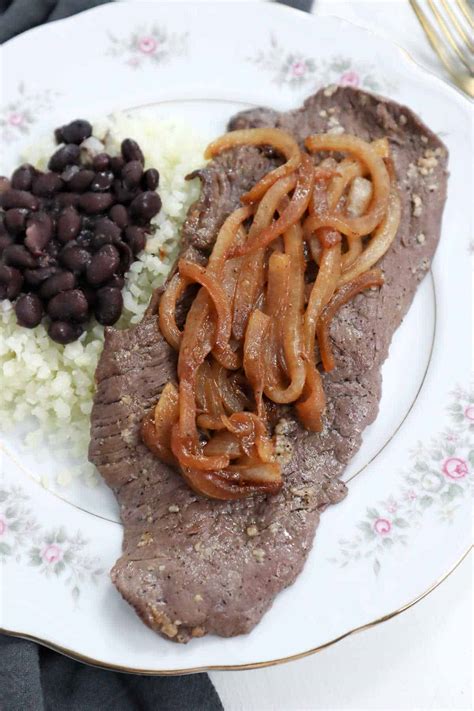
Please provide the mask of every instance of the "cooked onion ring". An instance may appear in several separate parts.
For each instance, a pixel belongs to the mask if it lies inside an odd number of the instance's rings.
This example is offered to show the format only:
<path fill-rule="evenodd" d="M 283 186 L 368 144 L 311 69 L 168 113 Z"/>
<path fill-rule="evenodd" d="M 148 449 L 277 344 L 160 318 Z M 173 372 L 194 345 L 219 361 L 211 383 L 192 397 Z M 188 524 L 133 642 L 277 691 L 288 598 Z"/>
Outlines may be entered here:
<path fill-rule="evenodd" d="M 277 220 L 259 233 L 256 238 L 247 241 L 236 254 L 241 255 L 256 251 L 265 247 L 299 221 L 308 206 L 314 182 L 314 166 L 312 160 L 307 154 L 303 154 L 301 164 L 297 172 L 296 186 L 294 186 L 294 177 L 290 176 L 278 180 L 268 191 L 265 197 L 272 195 L 274 202 L 272 213 L 276 210 L 282 197 L 295 187 L 294 193 L 287 206 Z"/>
<path fill-rule="evenodd" d="M 210 145 L 205 156 L 210 157 L 236 145 L 270 145 L 284 156 L 286 163 L 266 175 L 241 199 L 246 204 L 233 211 L 222 224 L 206 266 L 181 258 L 177 273 L 171 278 L 159 303 L 159 324 L 165 338 L 178 352 L 178 388 L 168 383 L 154 410 L 142 420 L 142 438 L 149 448 L 165 462 L 178 465 L 185 480 L 195 491 L 212 498 L 230 500 L 258 494 L 274 494 L 282 487 L 281 468 L 274 456 L 274 444 L 267 430 L 267 411 L 270 422 L 274 417 L 263 396 L 277 404 L 293 404 L 301 423 L 309 430 L 321 431 L 325 406 L 324 384 L 316 363 L 316 340 L 325 371 L 335 367 L 328 330 L 336 311 L 360 291 L 384 283 L 380 271 L 369 269 L 385 254 L 396 234 L 400 218 L 400 202 L 387 139 L 381 139 L 370 144 L 350 135 L 325 134 L 307 137 L 306 146 L 314 153 L 350 154 L 338 161 L 332 154 L 315 167 L 313 157 L 301 152 L 295 140 L 279 129 L 251 129 L 229 133 Z M 189 285 L 200 284 L 181 333 L 176 322 L 176 309 Z"/>
<path fill-rule="evenodd" d="M 273 183 L 277 180 L 292 173 L 299 166 L 301 159 L 301 152 L 296 141 L 288 133 L 276 128 L 258 128 L 256 129 L 246 129 L 233 131 L 225 134 L 211 143 L 206 149 L 204 157 L 209 159 L 230 148 L 241 145 L 251 145 L 256 146 L 269 145 L 284 156 L 288 162 L 268 173 L 249 191 L 241 197 L 242 202 L 249 203 L 259 200 Z"/>
<path fill-rule="evenodd" d="M 365 249 L 360 255 L 352 266 L 344 272 L 339 281 L 340 286 L 348 283 L 373 267 L 387 251 L 396 236 L 400 222 L 401 216 L 401 203 L 396 186 L 393 186 L 390 195 L 387 213 L 384 219 L 374 233 Z"/>
<path fill-rule="evenodd" d="M 312 152 L 322 151 L 326 150 L 351 153 L 366 166 L 371 176 L 373 187 L 373 196 L 368 213 L 360 217 L 347 217 L 334 213 L 329 215 L 323 220 L 315 216 L 312 225 L 313 231 L 319 227 L 327 226 L 336 229 L 346 235 L 353 236 L 369 234 L 382 220 L 387 207 L 390 185 L 390 178 L 383 160 L 372 146 L 361 139 L 347 134 L 338 135 L 326 134 L 308 136 L 305 142 L 306 147 Z"/>
<path fill-rule="evenodd" d="M 322 312 L 317 328 L 317 337 L 322 361 L 325 371 L 330 371 L 334 369 L 335 363 L 333 354 L 330 346 L 329 331 L 330 324 L 337 311 L 357 294 L 368 288 L 381 286 L 384 282 L 382 274 L 380 270 L 373 270 L 360 275 L 340 288 L 332 299 Z"/>

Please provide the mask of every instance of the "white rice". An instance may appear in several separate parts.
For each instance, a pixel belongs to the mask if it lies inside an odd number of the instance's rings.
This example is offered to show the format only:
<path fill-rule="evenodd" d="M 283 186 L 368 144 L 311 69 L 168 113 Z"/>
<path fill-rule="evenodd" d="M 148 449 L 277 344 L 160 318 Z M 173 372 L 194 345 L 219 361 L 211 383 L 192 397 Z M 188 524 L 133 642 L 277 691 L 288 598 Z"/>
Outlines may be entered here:
<path fill-rule="evenodd" d="M 80 473 L 90 485 L 96 480 L 93 468 L 87 464 L 87 450 L 89 438 L 89 417 L 94 387 L 94 373 L 103 345 L 103 328 L 94 321 L 77 342 L 62 346 L 50 340 L 43 325 L 31 330 L 18 327 L 12 305 L 4 300 L 0 305 L 0 426 L 3 432 L 21 426 L 26 433 L 23 438 L 26 447 L 54 446 L 55 452 L 59 450 L 73 456 L 79 464 L 73 468 L 63 471 L 56 481 L 65 486 L 72 476 Z M 153 289 L 162 284 L 172 262 L 178 242 L 180 227 L 191 203 L 198 197 L 199 181 L 185 181 L 185 176 L 203 163 L 204 142 L 189 126 L 181 122 L 167 121 L 158 122 L 153 119 L 119 114 L 108 120 L 94 123 L 94 135 L 104 138 L 108 150 L 118 152 L 121 140 L 131 136 L 141 145 L 146 161 L 145 167 L 156 167 L 160 173 L 159 193 L 164 207 L 153 222 L 157 230 L 148 240 L 146 249 L 132 265 L 124 289 L 124 310 L 118 326 L 124 327 L 141 319 Z M 46 141 L 26 152 L 24 159 L 42 168 L 54 148 L 52 142 Z"/>

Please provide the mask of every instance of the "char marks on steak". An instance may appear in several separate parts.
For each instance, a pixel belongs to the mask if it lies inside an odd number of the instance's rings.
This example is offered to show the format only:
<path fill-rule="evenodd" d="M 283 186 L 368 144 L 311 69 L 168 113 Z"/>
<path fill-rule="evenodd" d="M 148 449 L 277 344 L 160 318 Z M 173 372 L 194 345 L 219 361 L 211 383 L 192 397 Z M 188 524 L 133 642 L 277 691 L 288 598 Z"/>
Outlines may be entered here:
<path fill-rule="evenodd" d="M 276 125 L 302 140 L 311 133 L 344 130 L 366 139 L 389 138 L 402 200 L 402 218 L 397 238 L 380 263 L 386 277 L 382 289 L 361 294 L 337 313 L 330 330 L 336 362 L 335 370 L 323 376 L 328 405 L 322 433 L 308 433 L 284 407 L 277 428 L 277 449 L 283 465 L 284 487 L 279 495 L 228 502 L 210 501 L 193 493 L 176 471 L 156 459 L 140 441 L 139 430 L 144 413 L 156 402 L 165 383 L 176 378 L 176 356 L 157 330 L 154 302 L 139 326 L 123 331 L 107 328 L 104 350 L 97 369 L 97 388 L 92 415 L 90 457 L 118 497 L 124 529 L 123 553 L 111 572 L 114 584 L 147 625 L 168 638 L 181 642 L 210 633 L 229 636 L 247 632 L 256 625 L 279 591 L 292 583 L 302 568 L 311 547 L 321 510 L 345 497 L 346 489 L 338 477 L 361 444 L 361 433 L 376 417 L 381 390 L 381 365 L 387 356 L 390 340 L 412 301 L 417 285 L 427 271 L 439 237 L 446 190 L 447 153 L 442 143 L 409 109 L 387 100 L 348 87 L 321 91 L 307 100 L 301 109 L 283 114 L 263 108 L 241 113 L 230 121 L 231 129 Z M 225 217 L 239 205 L 239 197 L 276 163 L 264 150 L 243 146 L 220 155 L 199 172 L 203 188 L 183 227 L 183 249 L 196 260 L 204 262 Z"/>

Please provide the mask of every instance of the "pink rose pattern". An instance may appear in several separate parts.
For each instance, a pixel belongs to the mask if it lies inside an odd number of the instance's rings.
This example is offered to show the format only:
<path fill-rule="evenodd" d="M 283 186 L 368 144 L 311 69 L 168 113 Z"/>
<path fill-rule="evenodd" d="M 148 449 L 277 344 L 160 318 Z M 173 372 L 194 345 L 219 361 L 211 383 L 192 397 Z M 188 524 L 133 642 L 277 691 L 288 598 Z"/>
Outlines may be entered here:
<path fill-rule="evenodd" d="M 5 142 L 10 142 L 28 134 L 31 128 L 38 120 L 51 106 L 55 97 L 58 95 L 57 92 L 49 91 L 39 93 L 26 86 L 24 82 L 19 82 L 17 89 L 17 96 L 15 100 L 7 104 L 0 109 L 0 138 Z"/>
<path fill-rule="evenodd" d="M 468 468 L 467 463 L 464 459 L 457 457 L 450 457 L 443 462 L 442 470 L 447 477 L 454 480 L 460 479 L 466 476 L 469 472 Z"/>
<path fill-rule="evenodd" d="M 43 529 L 28 506 L 28 498 L 20 487 L 4 488 L 0 484 L 0 564 L 12 561 L 19 563 L 24 562 L 37 568 L 39 572 L 47 577 L 61 579 L 70 590 L 75 602 L 79 599 L 82 582 L 96 582 L 103 572 L 98 558 L 88 552 L 88 542 L 80 532 L 69 534 L 61 527 L 49 532 Z"/>
<path fill-rule="evenodd" d="M 128 37 L 117 37 L 109 32 L 110 45 L 107 51 L 108 56 L 121 58 L 126 65 L 135 70 L 148 63 L 159 64 L 187 53 L 188 34 L 169 33 L 163 27 L 156 25 L 151 26 L 140 26 Z"/>
<path fill-rule="evenodd" d="M 448 407 L 451 427 L 426 445 L 420 444 L 412 454 L 413 463 L 409 470 L 402 474 L 399 493 L 367 509 L 365 517 L 357 524 L 357 529 L 351 540 L 340 540 L 339 557 L 330 559 L 342 567 L 359 560 L 371 560 L 374 574 L 379 574 L 384 556 L 396 545 L 408 545 L 409 537 L 420 524 L 427 512 L 434 511 L 442 521 L 448 522 L 452 521 L 458 509 L 474 485 L 474 449 L 473 445 L 474 423 L 474 391 L 457 388 Z"/>
<path fill-rule="evenodd" d="M 63 551 L 58 545 L 54 544 L 49 544 L 42 550 L 41 556 L 44 562 L 49 565 L 56 563 L 62 559 L 63 555 Z"/>
<path fill-rule="evenodd" d="M 376 533 L 383 536 L 389 534 L 391 530 L 392 526 L 389 520 L 382 518 L 378 518 L 374 523 L 374 529 Z"/>
<path fill-rule="evenodd" d="M 354 71 L 345 71 L 341 76 L 338 83 L 342 86 L 346 86 L 359 87 L 360 83 L 360 78 L 358 73 Z"/>
<path fill-rule="evenodd" d="M 361 65 L 353 68 L 351 59 L 337 55 L 328 60 L 302 56 L 298 51 L 290 52 L 279 41 L 275 35 L 271 33 L 268 47 L 260 50 L 252 57 L 248 57 L 247 61 L 258 66 L 269 74 L 277 85 L 291 88 L 308 87 L 309 91 L 331 84 L 360 87 L 373 91 L 379 91 L 393 89 L 394 87 L 388 85 L 386 79 L 380 80 L 375 78 L 373 66 Z"/>

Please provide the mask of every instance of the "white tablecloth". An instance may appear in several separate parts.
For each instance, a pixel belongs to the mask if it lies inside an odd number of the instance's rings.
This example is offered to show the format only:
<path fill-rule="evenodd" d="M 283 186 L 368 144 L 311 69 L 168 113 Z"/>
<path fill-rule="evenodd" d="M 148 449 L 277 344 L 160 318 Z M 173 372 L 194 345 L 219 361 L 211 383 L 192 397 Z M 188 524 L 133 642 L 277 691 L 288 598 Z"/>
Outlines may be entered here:
<path fill-rule="evenodd" d="M 378 710 L 436 711 L 443 709 L 454 711 L 472 708 L 472 624 L 473 570 L 471 554 L 438 588 L 416 605 L 392 620 L 344 640 L 320 653 L 299 661 L 266 669 L 236 672 L 213 672 L 211 677 L 222 699 L 226 711 L 288 711 L 349 709 L 353 711 Z M 315 0 L 313 13 L 323 15 L 336 15 L 368 28 L 407 49 L 415 60 L 431 71 L 449 81 L 449 77 L 431 49 L 411 9 L 407 0 Z"/>

